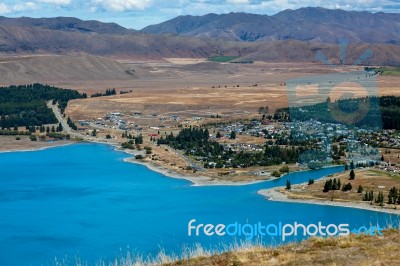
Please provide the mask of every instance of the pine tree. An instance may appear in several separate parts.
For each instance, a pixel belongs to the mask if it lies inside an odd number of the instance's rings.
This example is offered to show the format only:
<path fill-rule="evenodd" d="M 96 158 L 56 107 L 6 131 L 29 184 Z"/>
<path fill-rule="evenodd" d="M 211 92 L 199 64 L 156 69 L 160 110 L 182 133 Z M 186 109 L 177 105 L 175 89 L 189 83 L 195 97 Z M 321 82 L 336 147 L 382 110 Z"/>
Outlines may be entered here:
<path fill-rule="evenodd" d="M 236 139 L 236 132 L 234 131 L 232 131 L 230 135 L 230 139 Z"/>
<path fill-rule="evenodd" d="M 221 133 L 218 131 L 216 135 L 216 139 L 217 137 L 218 139 L 222 137 Z"/>
<path fill-rule="evenodd" d="M 383 192 L 379 191 L 378 195 L 375 201 L 375 202 L 379 204 L 379 206 L 383 206 L 384 196 L 383 197 Z"/>
<path fill-rule="evenodd" d="M 291 184 L 289 180 L 287 180 L 286 183 L 286 188 L 287 190 L 291 190 Z"/>
<path fill-rule="evenodd" d="M 324 187 L 323 192 L 327 192 L 331 190 L 332 190 L 332 179 L 329 180 L 328 179 L 325 183 Z"/>
<path fill-rule="evenodd" d="M 355 174 L 354 170 L 351 170 L 350 172 L 350 176 L 349 174 L 350 178 L 348 179 L 353 180 L 355 179 Z"/>
<path fill-rule="evenodd" d="M 345 171 L 349 170 L 349 167 L 347 163 L 345 165 Z"/>

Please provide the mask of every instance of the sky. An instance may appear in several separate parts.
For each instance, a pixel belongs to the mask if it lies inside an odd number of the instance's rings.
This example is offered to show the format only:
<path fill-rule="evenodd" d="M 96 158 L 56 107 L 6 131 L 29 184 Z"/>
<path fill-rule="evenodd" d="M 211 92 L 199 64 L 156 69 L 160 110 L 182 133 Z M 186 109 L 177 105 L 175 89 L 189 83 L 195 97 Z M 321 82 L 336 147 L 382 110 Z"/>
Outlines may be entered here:
<path fill-rule="evenodd" d="M 383 12 L 400 13 L 400 0 L 296 0 L 182 0 L 88 0 L 84 1 L 70 0 L 31 0 L 27 1 L 15 0 L 0 0 L 0 16 L 15 17 L 27 16 L 28 17 L 53 17 L 62 16 L 75 17 L 86 20 L 98 20 L 104 22 L 114 22 L 128 28 L 137 29 L 141 29 L 146 26 L 159 23 L 173 18 L 180 15 L 204 15 L 210 13 L 215 13 L 220 14 L 232 12 L 243 12 L 272 15 L 286 9 L 294 9 L 311 6 L 317 6 L 332 9 L 338 9 L 377 12 Z"/>

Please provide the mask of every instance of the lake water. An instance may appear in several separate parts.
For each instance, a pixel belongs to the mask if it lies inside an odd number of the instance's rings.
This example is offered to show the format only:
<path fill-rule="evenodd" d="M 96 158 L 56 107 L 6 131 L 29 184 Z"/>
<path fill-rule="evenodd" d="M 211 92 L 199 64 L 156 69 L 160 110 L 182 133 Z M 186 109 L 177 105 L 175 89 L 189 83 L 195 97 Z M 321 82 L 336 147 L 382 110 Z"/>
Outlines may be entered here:
<path fill-rule="evenodd" d="M 128 250 L 142 254 L 157 254 L 161 248 L 169 252 L 179 253 L 183 245 L 190 246 L 198 242 L 208 248 L 235 241 L 232 237 L 201 237 L 188 236 L 187 227 L 190 220 L 195 219 L 200 223 L 228 224 L 236 222 L 241 223 L 289 223 L 300 222 L 305 224 L 321 222 L 338 224 L 347 223 L 354 227 L 365 226 L 378 223 L 384 225 L 397 220 L 399 216 L 355 209 L 268 201 L 256 193 L 261 189 L 285 185 L 287 178 L 293 184 L 305 182 L 310 178 L 316 179 L 342 170 L 341 167 L 323 169 L 310 172 L 293 173 L 281 179 L 252 185 L 240 186 L 223 186 L 193 187 L 188 181 L 169 178 L 149 170 L 144 166 L 122 162 L 128 155 L 115 151 L 110 146 L 95 144 L 77 144 L 73 145 L 31 152 L 0 153 L 0 265 L 53 265 L 55 258 L 74 261 L 75 256 L 90 263 L 100 259 L 107 261 L 124 254 Z M 261 240 L 266 244 L 280 244 L 279 238 L 265 238 Z"/>

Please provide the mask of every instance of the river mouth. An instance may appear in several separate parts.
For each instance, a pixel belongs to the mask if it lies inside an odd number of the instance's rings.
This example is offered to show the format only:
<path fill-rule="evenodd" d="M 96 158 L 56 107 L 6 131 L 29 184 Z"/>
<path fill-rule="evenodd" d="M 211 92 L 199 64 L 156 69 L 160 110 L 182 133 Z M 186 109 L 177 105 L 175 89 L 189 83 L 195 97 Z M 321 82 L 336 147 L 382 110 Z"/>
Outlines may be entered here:
<path fill-rule="evenodd" d="M 340 168 L 327 168 L 309 172 L 292 173 L 280 179 L 250 185 L 236 186 L 191 186 L 190 182 L 184 180 L 168 178 L 141 165 L 126 163 L 122 160 L 129 156 L 116 150 L 112 146 L 97 144 L 76 144 L 33 152 L 16 152 L 0 154 L 0 216 L 0 259 L 3 265 L 45 265 L 54 263 L 54 258 L 62 259 L 79 257 L 83 261 L 88 261 L 90 265 L 97 260 L 111 261 L 128 250 L 134 253 L 155 255 L 162 249 L 169 253 L 179 254 L 183 246 L 191 246 L 197 243 L 212 249 L 246 239 L 246 235 L 224 236 L 188 235 L 188 223 L 195 218 L 197 223 L 212 224 L 261 224 L 296 223 L 311 224 L 321 222 L 327 224 L 349 224 L 351 228 L 378 224 L 385 226 L 398 221 L 398 216 L 357 209 L 266 201 L 257 191 L 278 186 L 283 186 L 288 178 L 293 184 L 306 182 L 310 178 L 316 179 L 340 171 Z M 277 236 L 270 236 L 260 239 L 266 245 L 277 245 L 290 241 L 303 239 L 304 237 L 289 238 L 284 242 Z"/>

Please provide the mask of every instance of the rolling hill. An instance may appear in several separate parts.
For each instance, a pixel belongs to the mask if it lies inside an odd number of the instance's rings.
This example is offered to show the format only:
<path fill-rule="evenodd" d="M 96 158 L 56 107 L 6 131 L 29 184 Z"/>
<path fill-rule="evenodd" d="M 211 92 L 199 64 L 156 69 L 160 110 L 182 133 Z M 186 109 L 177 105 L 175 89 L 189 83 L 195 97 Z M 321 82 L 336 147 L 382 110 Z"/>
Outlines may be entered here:
<path fill-rule="evenodd" d="M 203 16 L 180 16 L 171 20 L 159 24 L 146 27 L 142 31 L 147 33 L 156 34 L 172 34 L 185 36 L 189 36 L 213 38 L 235 41 L 263 41 L 286 40 L 296 40 L 312 42 L 331 43 L 336 43 L 341 39 L 346 39 L 354 43 L 381 43 L 400 44 L 400 14 L 378 13 L 362 12 L 338 10 L 333 10 L 321 8 L 308 7 L 295 10 L 286 10 L 272 16 L 241 13 L 233 13 L 218 15 L 214 14 L 210 14 Z"/>
<path fill-rule="evenodd" d="M 66 31 L 73 32 L 73 31 L 85 33 L 112 34 L 128 34 L 136 32 L 135 30 L 127 29 L 115 23 L 105 23 L 93 20 L 86 21 L 71 17 L 42 18 L 31 18 L 27 17 L 15 18 L 9 18 L 0 16 L 0 25 L 3 26 L 30 27 L 53 30 Z"/>

